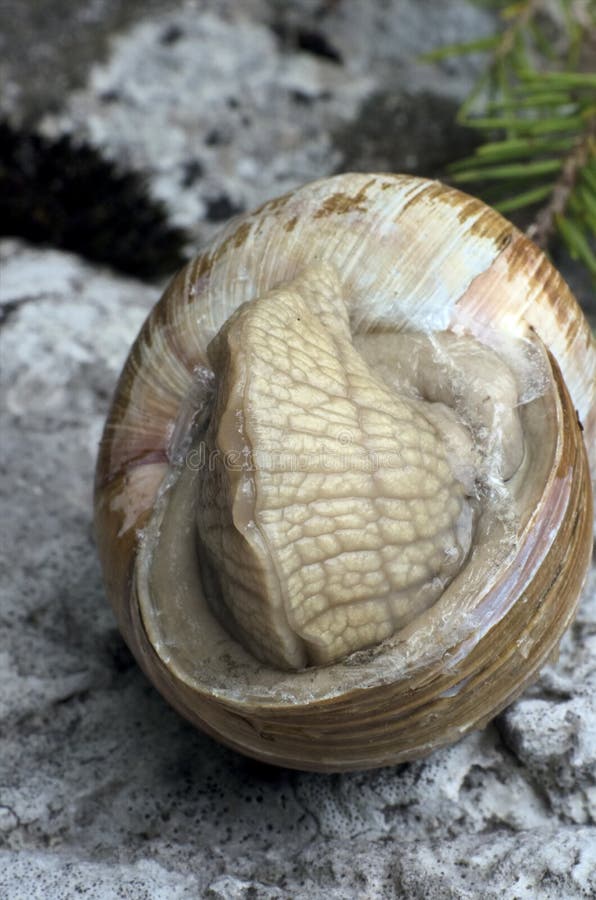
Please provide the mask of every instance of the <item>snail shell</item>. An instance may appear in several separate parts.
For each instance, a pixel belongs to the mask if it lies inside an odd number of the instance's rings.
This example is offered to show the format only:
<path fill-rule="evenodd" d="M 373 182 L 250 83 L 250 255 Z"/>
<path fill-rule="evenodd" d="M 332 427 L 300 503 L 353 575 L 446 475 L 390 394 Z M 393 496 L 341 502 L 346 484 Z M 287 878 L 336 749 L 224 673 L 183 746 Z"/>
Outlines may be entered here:
<path fill-rule="evenodd" d="M 231 222 L 218 238 L 174 278 L 137 337 L 121 376 L 100 447 L 96 477 L 96 527 L 107 590 L 121 630 L 142 668 L 167 699 L 193 723 L 227 745 L 267 762 L 305 769 L 336 771 L 380 766 L 419 757 L 486 723 L 521 692 L 551 655 L 574 616 L 590 558 L 593 516 L 590 465 L 596 474 L 596 349 L 589 327 L 568 288 L 541 252 L 501 216 L 477 200 L 439 183 L 406 176 L 347 174 L 309 184 Z M 321 579 L 309 588 L 300 563 L 318 540 L 309 515 L 281 527 L 274 499 L 292 492 L 270 466 L 207 465 L 205 451 L 273 447 L 271 430 L 288 404 L 298 404 L 304 384 L 321 399 L 321 358 L 332 346 L 342 366 L 336 404 L 302 401 L 301 416 L 286 418 L 280 441 L 296 452 L 310 433 L 315 406 L 328 410 L 332 439 L 342 445 L 341 409 L 352 415 L 348 449 L 370 447 L 375 424 L 393 416 L 401 457 L 421 452 L 421 434 L 433 434 L 434 472 L 423 476 L 429 500 L 445 499 L 421 520 L 417 486 L 409 501 L 421 560 L 403 537 L 411 523 L 389 528 L 381 553 L 386 582 L 377 590 L 379 567 L 363 535 L 379 534 L 380 511 L 403 501 L 410 482 L 390 467 L 363 473 L 360 483 L 372 514 L 353 555 L 361 568 L 346 575 L 331 561 L 338 549 L 319 553 Z M 340 579 L 340 595 L 369 603 L 368 612 L 338 626 L 337 590 L 329 572 Z M 332 494 L 351 479 L 345 467 L 316 483 Z M 420 561 L 429 578 L 422 584 L 412 573 Z M 301 387 L 291 361 L 303 359 Z M 450 566 L 436 561 L 456 554 L 458 563 Z M 488 394 L 491 428 L 483 426 Z"/>

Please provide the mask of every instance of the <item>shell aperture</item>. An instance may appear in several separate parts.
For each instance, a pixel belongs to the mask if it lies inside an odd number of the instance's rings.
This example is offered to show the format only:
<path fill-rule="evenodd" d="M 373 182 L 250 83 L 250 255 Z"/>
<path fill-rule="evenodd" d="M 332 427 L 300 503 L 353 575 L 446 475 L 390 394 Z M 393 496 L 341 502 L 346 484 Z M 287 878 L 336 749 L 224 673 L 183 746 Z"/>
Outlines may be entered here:
<path fill-rule="evenodd" d="M 238 308 L 208 349 L 218 385 L 214 411 L 206 439 L 210 461 L 201 480 L 197 519 L 200 539 L 219 585 L 218 597 L 210 599 L 219 617 L 253 654 L 272 665 L 287 669 L 332 662 L 354 651 L 377 644 L 408 623 L 437 599 L 465 561 L 472 541 L 473 507 L 452 467 L 442 429 L 466 432 L 456 421 L 425 416 L 425 402 L 394 392 L 378 377 L 354 347 L 338 275 L 330 266 L 315 266 L 290 283 Z"/>

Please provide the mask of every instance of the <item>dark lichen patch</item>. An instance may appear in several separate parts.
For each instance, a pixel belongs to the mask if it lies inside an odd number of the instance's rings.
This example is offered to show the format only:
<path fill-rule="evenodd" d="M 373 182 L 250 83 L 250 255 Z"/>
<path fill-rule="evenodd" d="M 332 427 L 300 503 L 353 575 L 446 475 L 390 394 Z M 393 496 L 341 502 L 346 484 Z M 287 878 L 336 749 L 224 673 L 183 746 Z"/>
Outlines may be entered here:
<path fill-rule="evenodd" d="M 335 146 L 342 153 L 342 163 L 338 171 L 383 172 L 397 172 L 422 175 L 426 177 L 441 177 L 449 163 L 469 154 L 478 143 L 478 136 L 474 130 L 456 123 L 457 104 L 441 96 L 425 93 L 413 95 L 396 91 L 374 93 L 363 105 L 356 120 L 337 130 L 334 135 Z"/>
<path fill-rule="evenodd" d="M 210 130 L 205 137 L 205 146 L 219 146 L 226 145 L 231 143 L 231 136 L 220 129 L 216 128 Z"/>
<path fill-rule="evenodd" d="M 236 204 L 225 194 L 221 194 L 207 199 L 206 204 L 206 218 L 211 222 L 223 222 L 243 211 L 242 205 Z"/>
<path fill-rule="evenodd" d="M 159 41 L 163 46 L 169 46 L 178 43 L 184 36 L 184 29 L 178 25 L 172 24 L 164 30 L 160 36 Z"/>
<path fill-rule="evenodd" d="M 305 29 L 299 29 L 297 33 L 296 40 L 298 48 L 315 56 L 340 64 L 343 62 L 340 52 L 335 48 L 327 37 L 322 32 Z"/>
<path fill-rule="evenodd" d="M 196 158 L 188 160 L 183 167 L 183 173 L 181 183 L 183 187 L 190 187 L 194 185 L 196 181 L 202 177 L 204 173 L 204 168 L 202 162 Z"/>
<path fill-rule="evenodd" d="M 282 47 L 294 52 L 301 51 L 338 65 L 344 64 L 341 54 L 324 32 L 316 29 L 290 25 L 285 22 L 279 21 L 271 25 L 271 29 L 278 39 Z"/>
<path fill-rule="evenodd" d="M 314 96 L 303 91 L 299 89 L 294 89 L 289 91 L 289 97 L 295 104 L 307 107 L 312 105 L 314 101 Z M 319 93 L 319 99 L 321 96 Z"/>
<path fill-rule="evenodd" d="M 164 205 L 149 196 L 142 175 L 132 171 L 125 171 L 106 160 L 92 146 L 76 143 L 66 136 L 53 141 L 26 129 L 16 129 L 6 123 L 0 123 L 0 234 L 21 237 L 35 244 L 45 244 L 75 252 L 87 259 L 107 264 L 120 271 L 145 278 L 157 278 L 178 268 L 184 261 L 183 252 L 186 236 L 182 230 L 169 225 Z"/>

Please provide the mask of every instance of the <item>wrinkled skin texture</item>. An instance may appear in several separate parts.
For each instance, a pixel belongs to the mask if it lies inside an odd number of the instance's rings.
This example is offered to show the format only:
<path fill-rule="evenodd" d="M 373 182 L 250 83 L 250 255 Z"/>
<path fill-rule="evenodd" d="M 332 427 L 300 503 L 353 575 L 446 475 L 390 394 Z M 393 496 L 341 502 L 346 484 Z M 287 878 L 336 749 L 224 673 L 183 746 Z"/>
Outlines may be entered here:
<path fill-rule="evenodd" d="M 354 347 L 339 276 L 329 265 L 312 266 L 291 283 L 239 308 L 208 348 L 217 383 L 217 396 L 206 443 L 210 463 L 204 470 L 197 509 L 197 528 L 220 589 L 210 602 L 227 628 L 258 658 L 282 669 L 336 661 L 357 650 L 376 645 L 409 623 L 436 601 L 466 560 L 473 540 L 474 510 L 473 492 L 477 468 L 471 431 L 447 404 L 454 402 L 453 383 L 431 359 L 428 337 L 402 336 L 382 355 L 386 363 L 398 353 L 410 376 L 401 371 L 389 386 Z M 457 351 L 466 358 L 472 420 L 487 433 L 497 407 L 506 410 L 507 440 L 497 431 L 496 444 L 510 447 L 505 464 L 507 477 L 518 468 L 523 454 L 523 439 L 516 411 L 517 391 L 513 374 L 489 351 L 473 340 L 442 336 L 442 355 L 453 371 L 458 369 Z"/>

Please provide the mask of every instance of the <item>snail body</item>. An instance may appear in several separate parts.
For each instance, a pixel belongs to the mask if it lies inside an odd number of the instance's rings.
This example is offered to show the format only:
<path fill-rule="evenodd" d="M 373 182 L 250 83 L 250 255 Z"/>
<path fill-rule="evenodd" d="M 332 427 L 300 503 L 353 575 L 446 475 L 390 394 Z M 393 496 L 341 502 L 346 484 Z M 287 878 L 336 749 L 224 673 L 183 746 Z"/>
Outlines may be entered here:
<path fill-rule="evenodd" d="M 435 182 L 400 175 L 340 175 L 303 187 L 231 222 L 209 247 L 176 276 L 147 320 L 124 367 L 102 439 L 96 475 L 96 526 L 107 589 L 123 635 L 150 679 L 181 713 L 217 739 L 261 760 L 297 768 L 334 771 L 372 767 L 417 758 L 487 722 L 534 679 L 573 619 L 590 558 L 593 519 L 589 453 L 596 474 L 596 349 L 587 323 L 561 278 L 537 248 L 504 219 L 475 199 Z"/>

